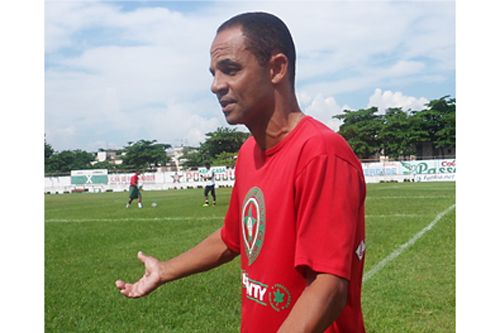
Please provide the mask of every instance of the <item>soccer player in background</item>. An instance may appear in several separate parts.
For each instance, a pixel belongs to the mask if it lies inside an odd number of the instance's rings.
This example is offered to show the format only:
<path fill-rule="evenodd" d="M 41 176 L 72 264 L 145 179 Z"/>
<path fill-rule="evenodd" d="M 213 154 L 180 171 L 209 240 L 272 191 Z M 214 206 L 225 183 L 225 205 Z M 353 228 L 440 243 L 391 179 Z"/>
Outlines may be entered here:
<path fill-rule="evenodd" d="M 235 168 L 236 178 L 223 226 L 190 250 L 163 262 L 139 252 L 138 257 L 145 265 L 145 275 L 134 284 L 116 280 L 116 286 L 124 296 L 132 298 L 143 297 L 165 283 L 219 266 L 240 255 L 242 282 L 241 331 L 254 333 L 297 332 L 365 333 L 361 305 L 362 275 L 365 257 L 365 227 L 364 204 L 366 189 L 361 164 L 345 140 L 324 125 L 301 112 L 295 93 L 295 47 L 289 30 L 279 18 L 267 13 L 245 13 L 231 18 L 219 27 L 210 49 L 210 71 L 213 76 L 211 90 L 217 97 L 227 122 L 231 124 L 244 124 L 252 134 L 241 147 Z"/>
<path fill-rule="evenodd" d="M 142 209 L 142 203 L 141 186 L 139 186 L 139 179 L 140 171 L 135 171 L 133 176 L 132 176 L 130 180 L 129 191 L 129 199 L 127 205 L 126 203 L 126 208 L 129 208 L 133 200 L 136 199 L 138 200 L 138 207 Z"/>
<path fill-rule="evenodd" d="M 212 197 L 213 201 L 213 206 L 217 205 L 216 204 L 215 182 L 215 172 L 211 167 L 210 163 L 206 162 L 205 167 L 207 169 L 207 173 L 203 175 L 203 177 L 206 182 L 204 189 L 204 193 L 205 203 L 204 201 L 203 207 L 208 207 L 209 205 L 209 199 L 208 194 L 210 193 Z"/>

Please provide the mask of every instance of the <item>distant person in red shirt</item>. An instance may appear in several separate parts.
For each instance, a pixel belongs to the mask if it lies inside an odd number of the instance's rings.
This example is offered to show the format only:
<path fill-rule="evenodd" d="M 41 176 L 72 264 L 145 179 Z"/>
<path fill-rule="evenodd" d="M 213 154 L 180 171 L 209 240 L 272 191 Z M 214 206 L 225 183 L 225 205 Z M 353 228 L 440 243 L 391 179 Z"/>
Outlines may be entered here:
<path fill-rule="evenodd" d="M 233 17 L 220 26 L 210 49 L 211 59 L 210 68 L 213 78 L 211 89 L 218 99 L 227 122 L 231 124 L 243 124 L 253 133 L 240 149 L 235 170 L 236 178 L 223 226 L 189 251 L 163 262 L 139 252 L 137 257 L 145 264 L 145 275 L 135 283 L 115 282 L 122 295 L 133 298 L 145 296 L 161 285 L 174 280 L 221 265 L 240 255 L 242 296 L 241 332 L 259 333 L 312 332 L 365 333 L 361 305 L 362 275 L 365 257 L 365 221 L 364 206 L 366 187 L 360 162 L 344 139 L 322 124 L 301 112 L 295 94 L 294 84 L 296 55 L 292 37 L 285 24 L 275 16 L 264 13 L 247 13 Z"/>
<path fill-rule="evenodd" d="M 141 187 L 139 184 L 139 179 L 140 171 L 135 171 L 134 175 L 132 176 L 130 180 L 129 191 L 129 199 L 127 205 L 126 203 L 126 208 L 129 208 L 133 200 L 136 199 L 138 200 L 138 207 L 142 209 L 142 202 Z"/>

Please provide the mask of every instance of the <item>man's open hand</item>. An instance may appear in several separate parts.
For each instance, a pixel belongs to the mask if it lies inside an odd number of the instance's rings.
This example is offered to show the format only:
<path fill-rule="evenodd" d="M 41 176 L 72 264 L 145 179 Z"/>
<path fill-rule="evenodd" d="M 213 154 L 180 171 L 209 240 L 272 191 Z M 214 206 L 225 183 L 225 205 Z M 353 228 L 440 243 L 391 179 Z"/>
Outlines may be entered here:
<path fill-rule="evenodd" d="M 142 297 L 147 295 L 153 291 L 162 284 L 161 277 L 161 266 L 160 261 L 155 258 L 151 256 L 146 256 L 140 251 L 138 254 L 138 259 L 144 263 L 145 268 L 145 272 L 142 278 L 134 283 L 127 283 L 121 280 L 117 280 L 115 283 L 116 287 L 119 289 L 120 293 L 127 297 L 132 298 L 137 298 Z"/>

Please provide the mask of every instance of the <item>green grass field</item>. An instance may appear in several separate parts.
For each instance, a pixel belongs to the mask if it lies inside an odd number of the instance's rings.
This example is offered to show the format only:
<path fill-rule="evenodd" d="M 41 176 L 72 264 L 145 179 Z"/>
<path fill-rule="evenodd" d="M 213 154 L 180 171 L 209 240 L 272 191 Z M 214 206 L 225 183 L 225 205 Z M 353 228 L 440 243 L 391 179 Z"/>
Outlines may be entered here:
<path fill-rule="evenodd" d="M 202 190 L 180 190 L 143 192 L 144 209 L 125 208 L 128 193 L 70 194 L 45 196 L 45 330 L 49 332 L 239 332 L 241 278 L 238 259 L 214 270 L 183 279 L 164 286 L 146 298 L 130 300 L 119 294 L 113 283 L 118 277 L 133 282 L 143 274 L 143 265 L 135 258 L 138 249 L 163 260 L 188 249 L 221 225 L 229 201 L 230 189 L 218 189 L 218 207 L 202 208 Z M 363 287 L 363 308 L 367 332 L 455 332 L 455 212 L 453 208 L 439 219 L 440 214 L 455 203 L 455 183 L 388 183 L 368 185 L 366 208 L 367 254 L 364 273 L 371 272 Z M 432 222 L 436 223 L 390 262 L 386 258 Z M 381 261 L 388 263 L 381 268 L 375 269 Z M 158 202 L 158 207 L 152 209 L 151 202 Z"/>

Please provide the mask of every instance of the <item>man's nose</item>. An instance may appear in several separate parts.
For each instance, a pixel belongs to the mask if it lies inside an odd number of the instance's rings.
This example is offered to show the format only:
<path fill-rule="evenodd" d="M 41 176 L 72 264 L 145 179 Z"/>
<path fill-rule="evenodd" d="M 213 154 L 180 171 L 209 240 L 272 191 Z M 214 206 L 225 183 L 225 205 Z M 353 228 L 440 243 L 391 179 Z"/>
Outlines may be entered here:
<path fill-rule="evenodd" d="M 210 89 L 212 92 L 218 96 L 224 95 L 227 91 L 227 84 L 225 80 L 217 73 L 213 76 L 213 80 L 211 84 Z"/>

